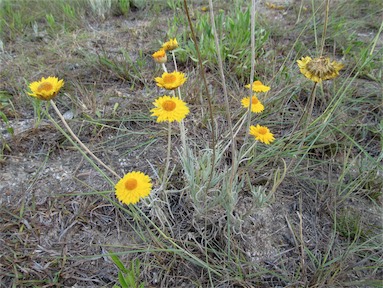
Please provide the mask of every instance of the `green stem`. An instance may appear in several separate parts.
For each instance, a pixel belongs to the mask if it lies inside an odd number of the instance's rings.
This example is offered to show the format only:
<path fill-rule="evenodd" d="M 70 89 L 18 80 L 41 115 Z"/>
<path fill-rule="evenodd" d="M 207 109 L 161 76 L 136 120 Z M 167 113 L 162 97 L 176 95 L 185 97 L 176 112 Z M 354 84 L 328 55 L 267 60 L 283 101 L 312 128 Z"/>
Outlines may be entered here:
<path fill-rule="evenodd" d="M 381 25 L 372 43 L 373 43 L 373 44 L 370 51 L 369 55 L 372 56 L 373 53 L 379 40 L 381 32 L 383 31 L 383 21 L 382 19 Z"/>

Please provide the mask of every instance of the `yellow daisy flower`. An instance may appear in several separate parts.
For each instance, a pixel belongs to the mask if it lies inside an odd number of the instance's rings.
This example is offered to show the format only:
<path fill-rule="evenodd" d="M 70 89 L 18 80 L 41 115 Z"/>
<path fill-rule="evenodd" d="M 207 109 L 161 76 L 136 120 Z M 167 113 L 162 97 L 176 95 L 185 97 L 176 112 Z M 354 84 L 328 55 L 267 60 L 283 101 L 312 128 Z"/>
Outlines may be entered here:
<path fill-rule="evenodd" d="M 155 107 L 149 111 L 153 113 L 151 116 L 157 116 L 157 123 L 166 121 L 171 122 L 175 121 L 179 122 L 183 120 L 189 112 L 189 108 L 187 106 L 185 102 L 178 98 L 165 95 L 153 101 Z"/>
<path fill-rule="evenodd" d="M 273 135 L 267 127 L 258 125 L 256 126 L 252 126 L 254 125 L 250 126 L 250 130 L 249 133 L 254 136 L 256 140 L 262 142 L 266 144 L 269 144 L 275 140 L 274 136 Z"/>
<path fill-rule="evenodd" d="M 307 56 L 300 59 L 302 60 L 297 60 L 298 67 L 300 68 L 300 72 L 307 78 L 315 82 L 320 82 L 324 80 L 329 80 L 335 78 L 339 75 L 339 71 L 345 66 L 338 62 L 334 61 L 330 62 L 330 58 L 326 57 L 321 57 L 312 59 L 311 57 Z"/>
<path fill-rule="evenodd" d="M 270 87 L 265 85 L 264 86 L 262 82 L 257 80 L 252 83 L 252 90 L 255 92 L 266 92 L 270 90 Z M 246 84 L 248 85 L 245 85 L 245 88 L 250 88 L 250 84 Z"/>
<path fill-rule="evenodd" d="M 64 84 L 64 80 L 59 80 L 57 79 L 59 78 L 50 76 L 51 77 L 46 78 L 42 77 L 41 81 L 37 81 L 30 83 L 29 87 L 32 93 L 26 93 L 29 95 L 38 99 L 48 101 L 54 98 L 58 93 Z"/>
<path fill-rule="evenodd" d="M 166 63 L 167 61 L 167 57 L 166 53 L 164 49 L 159 49 L 161 50 L 156 51 L 152 56 L 155 61 L 156 62 L 161 64 L 162 63 Z"/>
<path fill-rule="evenodd" d="M 115 185 L 115 191 L 117 199 L 121 202 L 125 204 L 136 204 L 141 198 L 145 198 L 151 193 L 152 185 L 150 177 L 141 172 L 132 171 L 134 172 L 127 173 L 121 180 L 120 178 L 119 182 Z"/>
<path fill-rule="evenodd" d="M 173 90 L 179 87 L 185 82 L 187 78 L 185 78 L 184 73 L 178 72 L 174 72 L 170 73 L 164 72 L 161 77 L 156 77 L 155 80 L 156 81 L 158 86 L 164 88 L 168 90 Z"/>
<path fill-rule="evenodd" d="M 278 5 L 268 2 L 265 3 L 266 5 L 269 9 L 279 10 L 283 10 L 287 8 L 286 7 L 279 5 Z"/>
<path fill-rule="evenodd" d="M 178 48 L 178 43 L 176 39 L 176 38 L 172 39 L 171 39 L 163 44 L 162 47 L 165 51 L 171 51 L 177 48 Z"/>
<path fill-rule="evenodd" d="M 251 111 L 255 113 L 259 113 L 263 111 L 264 110 L 264 106 L 259 100 L 255 94 L 251 97 Z M 241 100 L 241 102 L 243 107 L 248 108 L 249 108 L 250 104 L 250 97 L 246 97 Z"/>

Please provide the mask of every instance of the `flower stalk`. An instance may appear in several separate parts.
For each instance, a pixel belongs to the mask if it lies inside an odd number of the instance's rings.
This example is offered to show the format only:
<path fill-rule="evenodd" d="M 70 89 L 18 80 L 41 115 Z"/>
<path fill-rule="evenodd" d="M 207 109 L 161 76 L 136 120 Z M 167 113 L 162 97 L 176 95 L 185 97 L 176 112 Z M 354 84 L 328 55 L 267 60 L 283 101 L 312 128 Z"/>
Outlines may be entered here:
<path fill-rule="evenodd" d="M 121 177 L 112 169 L 107 165 L 92 152 L 89 149 L 76 135 L 70 127 L 65 119 L 61 113 L 53 100 L 50 100 L 50 103 L 54 109 L 56 113 L 70 134 L 73 138 L 80 146 L 87 153 L 98 163 L 116 177 L 119 178 Z"/>
<path fill-rule="evenodd" d="M 172 148 L 171 141 L 171 135 L 172 131 L 171 126 L 171 122 L 168 122 L 168 126 L 167 131 L 168 131 L 167 144 L 167 154 L 166 158 L 164 174 L 163 173 L 162 189 L 165 190 L 166 190 L 167 180 L 167 176 L 170 164 L 171 152 L 171 146 Z"/>
<path fill-rule="evenodd" d="M 252 0 L 251 11 L 251 61 L 250 80 L 250 84 L 252 80 L 253 81 L 255 73 L 255 3 L 256 5 L 255 0 Z M 249 96 L 250 102 L 248 108 L 248 114 L 247 127 L 246 131 L 250 131 L 251 122 L 252 114 L 251 116 L 252 106 L 252 89 L 250 89 Z M 244 143 L 246 143 L 248 138 L 248 133 L 246 133 L 245 136 Z"/>

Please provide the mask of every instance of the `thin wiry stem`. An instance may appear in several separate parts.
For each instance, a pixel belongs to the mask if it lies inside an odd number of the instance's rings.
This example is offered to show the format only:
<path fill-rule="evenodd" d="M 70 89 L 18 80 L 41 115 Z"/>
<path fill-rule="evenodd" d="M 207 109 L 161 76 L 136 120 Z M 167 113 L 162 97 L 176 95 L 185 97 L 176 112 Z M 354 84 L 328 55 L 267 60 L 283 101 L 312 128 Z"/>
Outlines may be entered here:
<path fill-rule="evenodd" d="M 181 141 L 183 148 L 183 155 L 186 156 L 186 133 L 185 126 L 183 121 L 181 121 L 180 123 L 179 121 Z M 175 55 L 173 51 L 172 52 L 172 56 L 175 69 L 175 71 L 178 71 L 177 66 Z M 182 101 L 182 96 L 181 91 L 179 86 L 177 89 L 179 99 L 181 99 Z M 164 63 L 162 63 L 162 67 L 164 72 L 168 72 Z M 176 97 L 176 95 L 175 90 L 171 90 L 172 96 Z"/>
<path fill-rule="evenodd" d="M 310 96 L 310 102 L 309 107 L 306 113 L 306 123 L 305 130 L 307 130 L 307 127 L 309 124 L 310 117 L 312 116 L 313 108 L 315 103 L 316 95 L 316 90 L 317 82 L 315 82 L 313 87 L 312 92 Z"/>
<path fill-rule="evenodd" d="M 230 178 L 229 183 L 228 193 L 232 193 L 231 189 L 236 171 L 236 166 L 237 160 L 236 153 L 237 155 L 236 143 L 234 137 L 233 127 L 231 119 L 230 110 L 230 105 L 229 103 L 225 77 L 224 73 L 222 57 L 221 57 L 219 41 L 217 32 L 215 24 L 213 6 L 212 0 L 209 0 L 210 21 L 213 35 L 214 35 L 215 45 L 218 60 L 218 64 L 223 92 L 226 109 L 226 113 L 227 123 L 228 124 L 231 141 L 231 145 L 232 155 L 231 154 L 232 162 L 232 169 Z M 231 198 L 229 195 L 229 199 Z"/>
<path fill-rule="evenodd" d="M 330 0 L 327 0 L 326 3 L 326 9 L 324 23 L 322 39 L 321 43 L 321 47 L 320 56 L 322 56 L 324 51 L 325 42 L 326 36 L 327 28 L 329 13 L 329 4 Z"/>
<path fill-rule="evenodd" d="M 173 62 L 175 71 L 174 69 L 174 71 L 178 72 L 178 69 L 175 55 L 174 51 L 171 51 Z M 178 96 L 182 101 L 182 97 L 180 87 L 177 88 Z"/>
<path fill-rule="evenodd" d="M 308 128 L 311 118 L 314 105 L 316 96 L 315 89 L 317 85 L 317 82 L 315 82 L 313 87 L 312 92 L 310 95 L 310 103 L 307 104 L 308 108 L 305 109 L 305 124 L 302 137 L 302 140 L 299 146 L 298 151 L 300 151 L 301 150 L 306 139 Z"/>
<path fill-rule="evenodd" d="M 301 2 L 297 18 L 295 24 L 298 24 L 300 22 L 300 18 L 304 5 L 304 0 L 301 0 Z"/>
<path fill-rule="evenodd" d="M 185 158 L 186 156 L 186 131 L 185 126 L 183 121 L 181 121 L 180 123 L 179 121 L 181 141 L 183 148 L 183 154 Z M 177 73 L 178 71 L 177 63 L 174 51 L 171 51 L 172 56 L 175 70 Z M 179 99 L 183 100 L 182 99 L 182 96 L 180 87 L 178 87 L 177 90 Z"/>
<path fill-rule="evenodd" d="M 166 69 L 165 63 L 160 63 L 163 65 L 161 65 L 163 69 L 164 72 L 167 72 L 167 67 Z"/>
<path fill-rule="evenodd" d="M 251 13 L 251 61 L 250 82 L 250 87 L 249 92 L 250 102 L 248 112 L 248 121 L 245 134 L 244 143 L 246 143 L 249 135 L 249 130 L 250 130 L 252 111 L 251 113 L 252 103 L 252 99 L 253 93 L 252 88 L 252 84 L 254 80 L 255 68 L 255 13 L 256 1 L 252 0 Z"/>
<path fill-rule="evenodd" d="M 170 165 L 171 149 L 171 123 L 169 120 L 168 125 L 168 137 L 167 142 L 168 140 L 167 151 L 167 155 L 166 159 L 165 168 L 163 176 L 162 190 L 166 190 L 167 178 L 168 170 Z"/>
<path fill-rule="evenodd" d="M 316 48 L 318 49 L 318 42 L 317 31 L 317 27 L 315 17 L 315 2 L 316 1 L 312 0 L 311 3 L 313 15 L 312 19 L 313 21 L 313 26 L 315 42 Z M 316 51 L 318 52 L 318 50 Z"/>
<path fill-rule="evenodd" d="M 211 168 L 208 180 L 206 184 L 205 195 L 207 195 L 209 190 L 215 168 L 216 151 L 215 126 L 211 96 L 209 92 L 206 76 L 202 60 L 201 55 L 197 41 L 196 36 L 191 19 L 186 0 L 184 0 L 185 13 L 187 17 L 194 45 L 196 49 L 200 73 L 203 80 L 206 95 L 208 103 L 209 111 L 209 115 L 211 123 L 211 136 L 212 142 L 211 140 L 212 151 Z M 207 241 L 205 241 L 205 249 L 206 253 L 205 255 L 206 259 L 206 263 L 209 263 L 209 259 L 207 251 Z M 213 282 L 212 277 L 210 270 L 208 270 L 208 273 L 211 286 L 213 286 Z M 205 228 L 204 233 L 206 234 L 207 228 L 206 230 L 207 224 L 207 217 L 205 217 Z M 203 105 L 202 100 L 200 105 Z M 206 236 L 204 234 L 205 240 Z"/>
<path fill-rule="evenodd" d="M 315 82 L 312 89 L 310 94 L 309 99 L 310 102 L 306 104 L 306 106 L 304 112 L 300 118 L 290 134 L 290 139 L 293 137 L 294 133 L 299 126 L 300 126 L 301 122 L 305 122 L 303 120 L 304 118 L 306 122 L 305 124 L 301 142 L 300 143 L 298 147 L 297 152 L 300 152 L 303 146 L 306 137 L 309 124 L 310 117 L 312 113 L 314 104 L 315 102 L 315 91 L 317 86 L 317 82 Z M 287 168 L 288 172 L 292 166 L 295 165 L 297 159 L 295 157 L 290 163 Z M 282 149 L 283 150 L 287 149 L 288 146 L 292 145 L 292 143 L 288 141 L 284 146 Z"/>
<path fill-rule="evenodd" d="M 297 212 L 299 219 L 299 237 L 300 241 L 301 265 L 302 281 L 305 283 L 307 283 L 306 278 L 307 271 L 305 263 L 305 251 L 303 233 L 303 220 L 302 213 L 303 215 L 302 201 L 303 203 L 302 197 L 302 193 L 300 193 L 299 202 L 299 212 Z"/>
<path fill-rule="evenodd" d="M 178 70 L 177 64 L 174 51 L 171 51 L 173 62 L 175 70 L 175 71 L 179 71 Z"/>
<path fill-rule="evenodd" d="M 109 171 L 111 173 L 118 178 L 120 178 L 120 176 L 101 160 L 91 152 L 87 146 L 78 138 L 70 127 L 52 99 L 50 102 L 55 111 L 66 128 L 70 134 L 85 152 L 87 153 L 103 167 Z"/>
<path fill-rule="evenodd" d="M 215 167 L 214 167 L 216 155 L 216 145 L 215 130 L 216 130 L 215 126 L 211 96 L 208 87 L 205 71 L 202 60 L 201 55 L 193 26 L 190 16 L 186 0 L 184 0 L 185 13 L 187 17 L 192 37 L 197 54 L 199 69 L 203 81 L 209 109 L 209 115 L 211 122 L 211 143 L 212 149 L 211 170 L 209 176 L 208 182 L 206 186 L 206 195 L 209 188 Z M 203 105 L 203 103 L 200 104 Z"/>
<path fill-rule="evenodd" d="M 209 0 L 210 21 L 211 23 L 212 32 L 214 36 L 216 53 L 217 54 L 219 70 L 220 74 L 226 109 L 226 115 L 228 127 L 230 135 L 231 145 L 231 151 L 232 153 L 231 158 L 232 160 L 230 177 L 228 181 L 228 186 L 226 187 L 227 201 L 229 201 L 228 205 L 227 216 L 227 238 L 230 239 L 231 227 L 230 227 L 233 208 L 233 189 L 234 183 L 237 173 L 238 164 L 237 163 L 237 151 L 232 122 L 230 112 L 230 107 L 227 90 L 226 83 L 223 66 L 223 63 L 221 55 L 218 36 L 216 28 L 212 0 Z M 228 260 L 231 256 L 231 241 L 228 241 L 228 245 L 227 250 Z"/>
<path fill-rule="evenodd" d="M 373 43 L 373 44 L 369 53 L 370 56 L 372 56 L 372 54 L 373 54 L 380 37 L 381 32 L 382 34 L 383 28 L 383 18 L 381 24 L 381 25 L 372 43 Z"/>
<path fill-rule="evenodd" d="M 209 0 L 209 5 L 210 19 L 212 31 L 214 37 L 218 61 L 219 70 L 220 74 L 222 87 L 223 91 L 225 104 L 226 108 L 226 116 L 228 124 L 231 139 L 232 143 L 231 147 L 232 149 L 232 158 L 233 168 L 234 166 L 235 168 L 234 163 L 236 163 L 236 153 L 237 155 L 236 147 L 236 143 L 233 134 L 233 127 L 231 119 L 230 111 L 230 107 L 227 89 L 226 85 L 226 81 L 224 73 L 222 57 L 220 52 L 221 50 L 219 45 L 219 41 L 217 32 L 215 24 L 214 17 L 213 5 L 212 0 Z"/>
<path fill-rule="evenodd" d="M 307 115 L 309 115 L 308 110 L 311 110 L 310 115 L 311 113 L 313 108 L 310 107 L 313 107 L 313 102 L 315 101 L 315 97 L 314 95 L 317 84 L 317 82 L 315 82 L 312 89 L 309 97 L 310 101 L 310 104 L 307 104 L 305 108 L 304 112 L 297 122 L 295 126 L 294 126 L 292 131 L 290 134 L 290 139 L 294 134 L 294 133 L 301 123 L 305 117 L 307 121 Z"/>

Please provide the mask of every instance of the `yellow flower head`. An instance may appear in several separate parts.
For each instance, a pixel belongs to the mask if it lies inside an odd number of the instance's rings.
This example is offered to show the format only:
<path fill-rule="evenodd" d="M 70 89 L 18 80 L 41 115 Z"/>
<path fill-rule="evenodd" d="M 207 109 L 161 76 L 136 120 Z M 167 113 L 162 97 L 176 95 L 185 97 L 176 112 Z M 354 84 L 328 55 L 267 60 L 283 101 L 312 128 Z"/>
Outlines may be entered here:
<path fill-rule="evenodd" d="M 328 57 L 321 57 L 312 59 L 311 57 L 307 56 L 300 60 L 296 60 L 302 74 L 309 79 L 315 82 L 320 82 L 324 80 L 329 80 L 335 78 L 339 75 L 339 71 L 344 67 L 341 63 L 334 61 L 332 63 Z"/>
<path fill-rule="evenodd" d="M 264 86 L 262 82 L 257 80 L 252 83 L 252 91 L 257 92 L 266 92 L 270 90 L 270 87 L 265 85 Z M 250 84 L 246 84 L 248 85 L 245 85 L 245 88 L 250 88 Z"/>
<path fill-rule="evenodd" d="M 150 177 L 141 172 L 137 172 L 133 171 L 133 172 L 128 173 L 121 179 L 119 181 L 115 186 L 116 194 L 117 199 L 121 202 L 125 204 L 136 204 L 141 198 L 145 198 L 151 193 L 152 185 Z"/>
<path fill-rule="evenodd" d="M 283 10 L 287 8 L 284 6 L 278 5 L 268 2 L 265 3 L 268 8 L 270 9 L 279 10 Z"/>
<path fill-rule="evenodd" d="M 166 53 L 164 49 L 159 49 L 161 50 L 156 51 L 152 56 L 155 61 L 156 62 L 161 64 L 162 63 L 166 63 L 167 61 L 167 57 Z"/>
<path fill-rule="evenodd" d="M 178 43 L 176 39 L 176 38 L 172 39 L 171 39 L 163 44 L 162 47 L 165 51 L 171 51 L 177 48 L 178 48 Z"/>
<path fill-rule="evenodd" d="M 189 108 L 187 106 L 185 102 L 178 98 L 165 95 L 157 99 L 153 103 L 155 107 L 149 111 L 153 113 L 151 116 L 157 116 L 157 123 L 166 121 L 170 122 L 177 121 L 179 122 L 183 120 L 189 112 Z"/>
<path fill-rule="evenodd" d="M 48 101 L 54 98 L 58 93 L 61 88 L 64 84 L 64 80 L 58 80 L 58 78 L 49 76 L 51 77 L 46 78 L 42 77 L 43 78 L 39 81 L 32 82 L 29 86 L 30 89 L 32 93 L 27 94 L 38 99 Z"/>
<path fill-rule="evenodd" d="M 173 90 L 179 87 L 185 82 L 187 78 L 185 78 L 184 73 L 178 72 L 174 72 L 170 73 L 164 72 L 161 77 L 156 77 L 155 80 L 156 81 L 158 86 L 164 88 L 168 90 Z"/>
<path fill-rule="evenodd" d="M 255 94 L 251 97 L 251 111 L 255 113 L 259 113 L 263 111 L 264 110 L 264 106 L 259 100 Z M 248 108 L 249 108 L 250 104 L 250 97 L 246 97 L 241 100 L 241 102 L 243 107 Z"/>
<path fill-rule="evenodd" d="M 254 136 L 256 140 L 262 142 L 266 144 L 269 144 L 275 140 L 274 136 L 273 135 L 267 127 L 258 125 L 256 126 L 252 126 L 254 125 L 250 126 L 250 130 L 249 133 Z"/>

